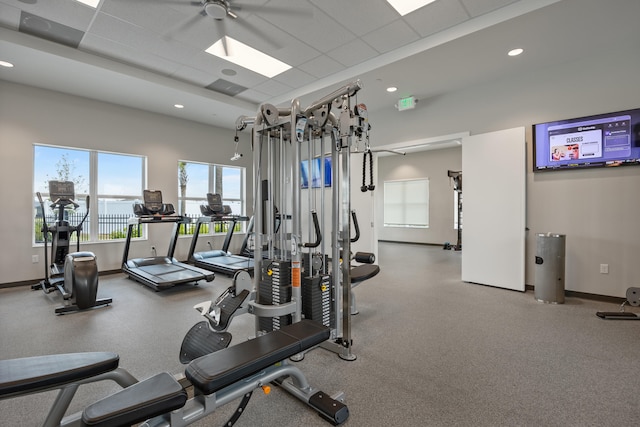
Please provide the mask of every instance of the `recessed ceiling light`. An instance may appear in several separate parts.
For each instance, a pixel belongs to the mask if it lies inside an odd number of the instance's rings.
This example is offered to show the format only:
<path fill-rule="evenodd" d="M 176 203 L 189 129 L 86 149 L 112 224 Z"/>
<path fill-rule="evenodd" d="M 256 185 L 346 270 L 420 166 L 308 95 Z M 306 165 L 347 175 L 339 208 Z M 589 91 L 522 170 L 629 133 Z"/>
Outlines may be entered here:
<path fill-rule="evenodd" d="M 94 8 L 97 8 L 98 4 L 99 4 L 100 0 L 75 0 L 79 2 L 87 5 Z"/>
<path fill-rule="evenodd" d="M 174 104 L 174 107 L 178 109 L 183 109 L 184 107 L 184 105 L 180 104 Z"/>
<path fill-rule="evenodd" d="M 289 70 L 291 66 L 230 37 L 225 36 L 227 49 L 226 54 L 223 44 L 222 38 L 205 50 L 208 53 L 265 76 L 271 78 L 285 71 Z"/>
<path fill-rule="evenodd" d="M 386 90 L 386 91 L 391 93 L 397 91 L 397 87 L 388 87 Z"/>
<path fill-rule="evenodd" d="M 509 51 L 508 54 L 510 56 L 517 56 L 523 53 L 524 50 L 521 48 L 517 48 Z"/>
<path fill-rule="evenodd" d="M 387 0 L 390 5 L 402 16 L 412 12 L 435 1 L 436 0 Z"/>
<path fill-rule="evenodd" d="M 11 68 L 15 66 L 12 63 L 4 61 L 0 61 L 0 66 L 8 68 Z"/>

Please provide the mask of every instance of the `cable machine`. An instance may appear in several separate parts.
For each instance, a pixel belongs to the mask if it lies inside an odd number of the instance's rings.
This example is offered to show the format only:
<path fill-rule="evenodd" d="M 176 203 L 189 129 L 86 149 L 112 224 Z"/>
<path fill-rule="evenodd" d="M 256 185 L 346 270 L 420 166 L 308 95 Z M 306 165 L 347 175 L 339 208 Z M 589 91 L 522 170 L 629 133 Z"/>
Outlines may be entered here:
<path fill-rule="evenodd" d="M 267 332 L 304 318 L 311 318 L 331 328 L 331 339 L 320 345 L 347 360 L 353 360 L 350 316 L 351 294 L 350 248 L 352 220 L 350 200 L 350 149 L 353 143 L 353 136 L 363 131 L 366 121 L 365 117 L 358 115 L 352 105 L 353 98 L 362 87 L 360 81 L 355 81 L 337 90 L 303 109 L 297 99 L 292 100 L 290 108 L 280 108 L 267 104 L 261 105 L 255 118 L 240 117 L 236 123 L 238 131 L 252 125 L 252 137 L 254 184 L 254 251 L 255 273 L 251 283 L 256 297 L 248 305 L 248 311 L 256 316 L 256 331 Z M 301 180 L 304 151 L 307 167 L 306 180 Z M 279 218 L 287 218 L 291 221 L 281 221 L 277 230 L 274 225 Z M 331 203 L 330 215 L 325 214 L 325 204 Z M 305 190 L 307 195 L 304 208 L 302 195 Z M 329 173 L 331 186 L 325 187 Z M 327 242 L 329 238 L 331 243 L 329 252 Z M 312 173 L 316 164 L 320 166 Z"/>

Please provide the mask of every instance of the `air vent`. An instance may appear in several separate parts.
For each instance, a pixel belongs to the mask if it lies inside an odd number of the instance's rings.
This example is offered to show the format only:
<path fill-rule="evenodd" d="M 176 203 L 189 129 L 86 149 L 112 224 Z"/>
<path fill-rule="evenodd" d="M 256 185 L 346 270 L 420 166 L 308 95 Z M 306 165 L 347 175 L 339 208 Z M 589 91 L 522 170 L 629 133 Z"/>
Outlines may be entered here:
<path fill-rule="evenodd" d="M 218 79 L 205 88 L 230 96 L 235 96 L 240 93 L 246 90 L 247 88 L 225 80 L 223 79 Z"/>
<path fill-rule="evenodd" d="M 77 49 L 85 33 L 84 32 L 53 21 L 22 11 L 20 19 L 19 30 L 21 32 L 75 48 Z"/>

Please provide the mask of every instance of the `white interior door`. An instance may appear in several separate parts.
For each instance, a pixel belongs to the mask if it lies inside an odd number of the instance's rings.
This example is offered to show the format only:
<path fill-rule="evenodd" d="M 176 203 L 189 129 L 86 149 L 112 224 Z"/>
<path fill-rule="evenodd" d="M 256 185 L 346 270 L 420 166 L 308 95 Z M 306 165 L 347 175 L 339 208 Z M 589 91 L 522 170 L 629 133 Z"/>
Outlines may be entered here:
<path fill-rule="evenodd" d="M 462 154 L 463 190 L 462 276 L 463 281 L 521 291 L 525 291 L 525 275 L 526 155 L 525 133 L 523 127 L 472 136 L 463 138 Z"/>

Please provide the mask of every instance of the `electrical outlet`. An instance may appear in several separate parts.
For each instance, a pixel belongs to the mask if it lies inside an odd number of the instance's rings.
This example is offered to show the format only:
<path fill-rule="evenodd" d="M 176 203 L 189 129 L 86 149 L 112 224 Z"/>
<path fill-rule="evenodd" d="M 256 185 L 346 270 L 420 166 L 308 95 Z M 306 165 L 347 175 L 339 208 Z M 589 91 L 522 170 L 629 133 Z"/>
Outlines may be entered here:
<path fill-rule="evenodd" d="M 37 255 L 32 255 L 32 263 L 38 263 L 39 261 L 39 256 Z"/>
<path fill-rule="evenodd" d="M 607 264 L 600 264 L 600 273 L 603 274 L 608 274 L 609 272 L 609 265 Z"/>

